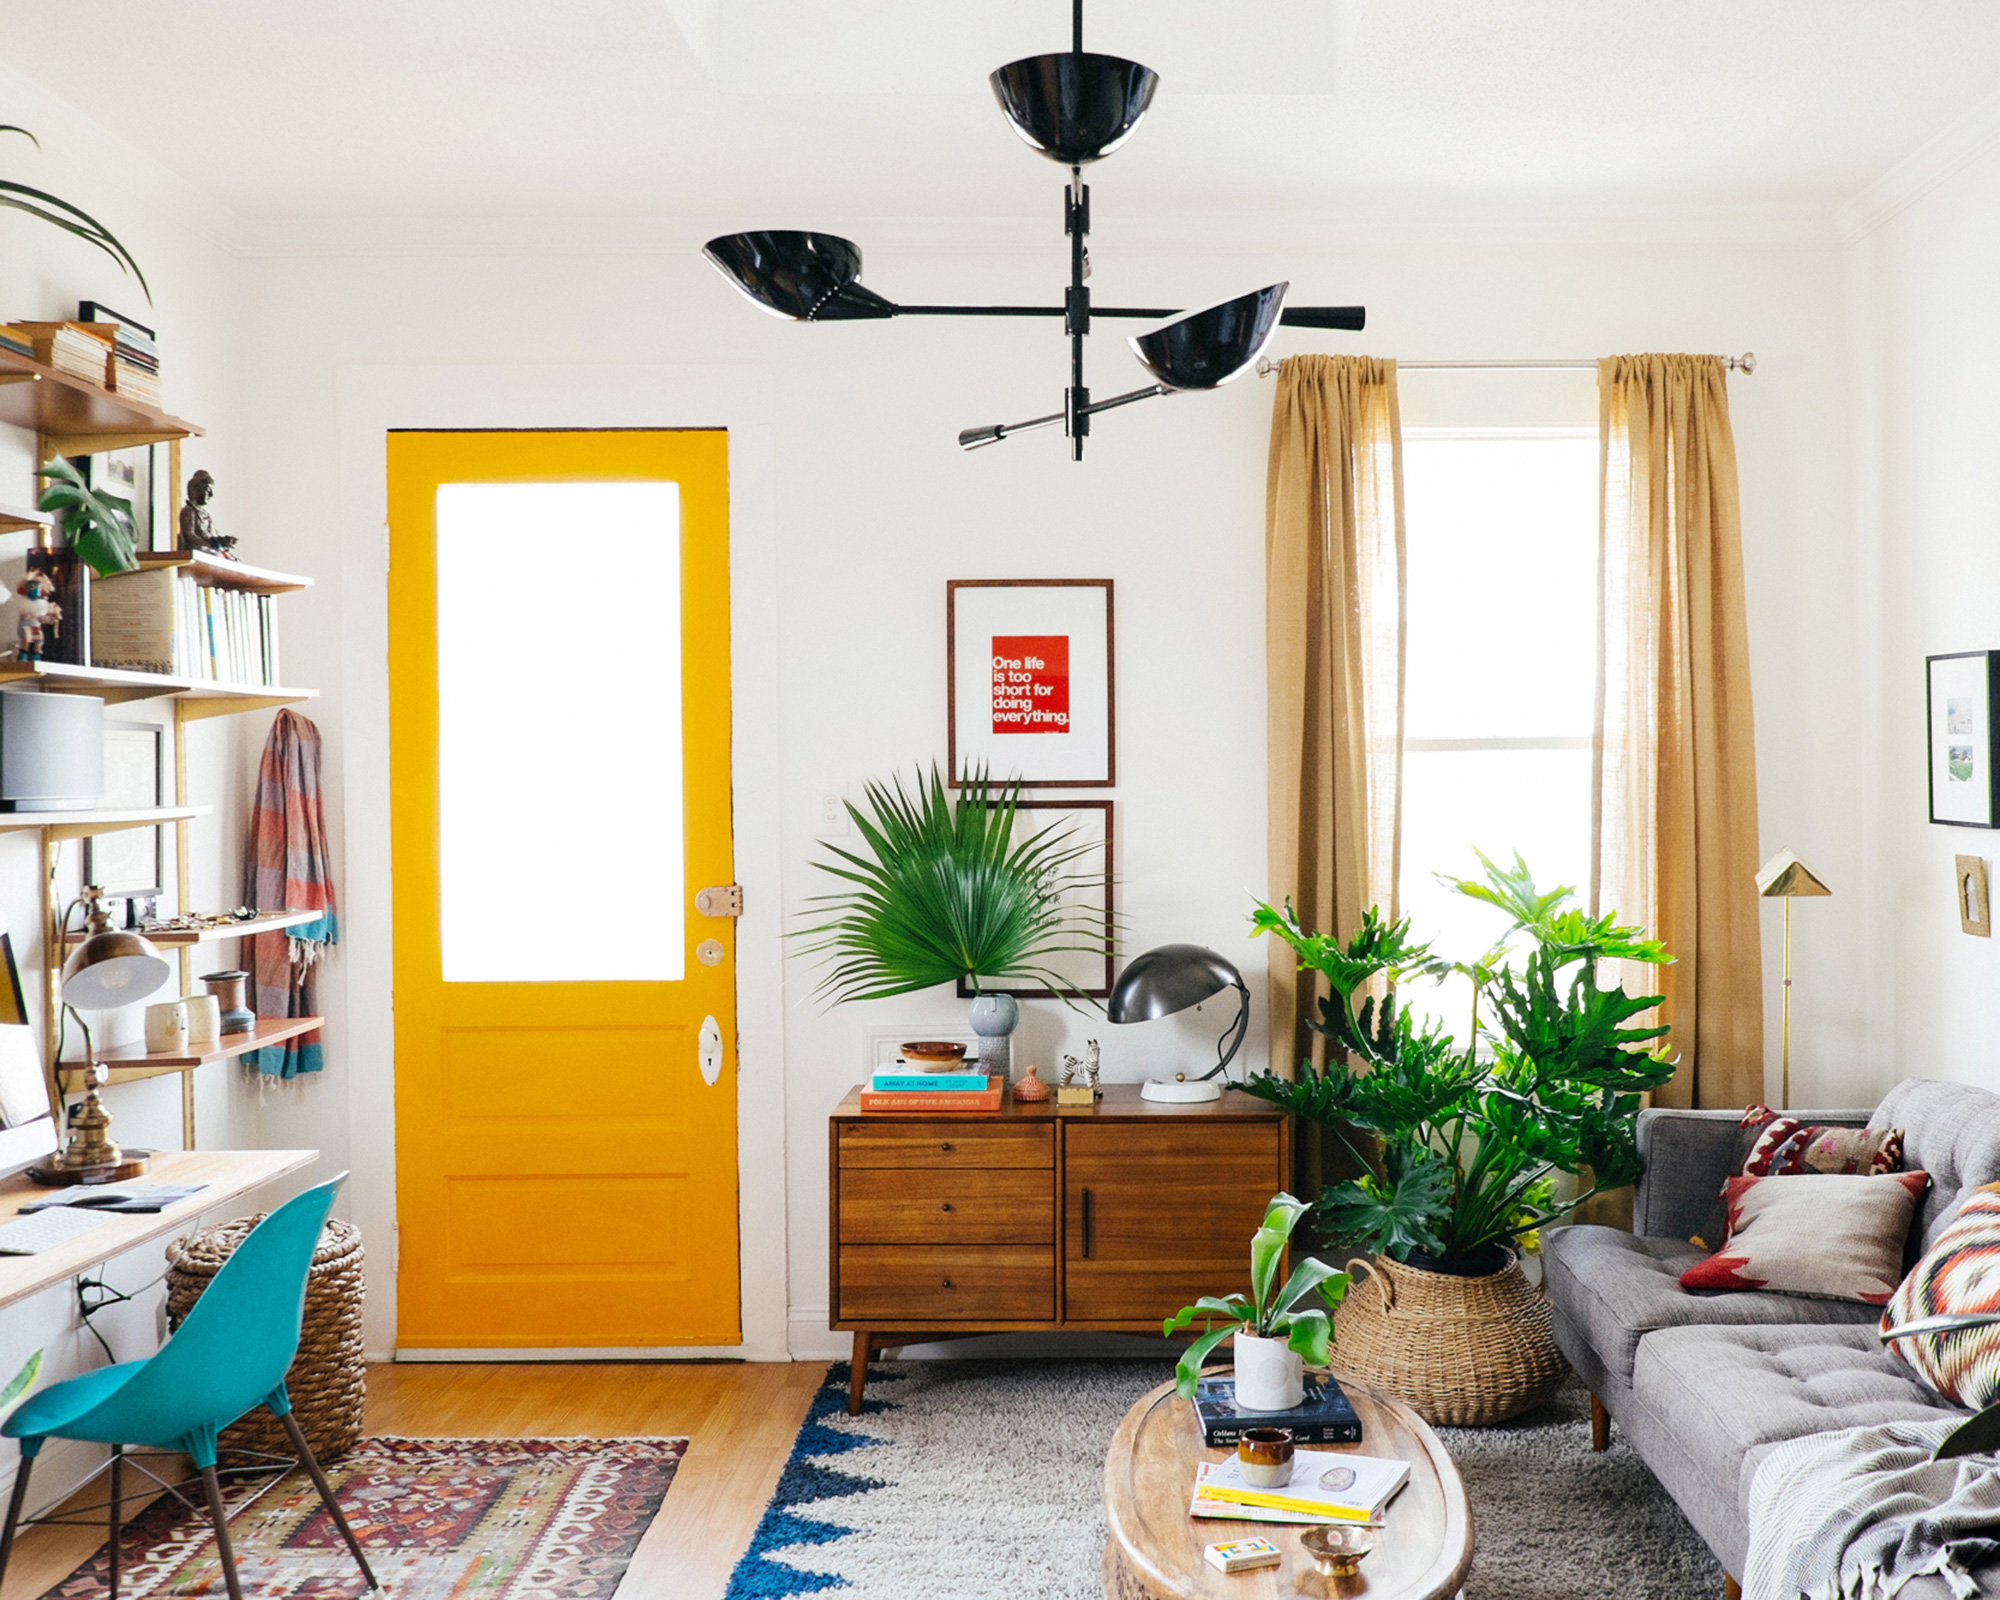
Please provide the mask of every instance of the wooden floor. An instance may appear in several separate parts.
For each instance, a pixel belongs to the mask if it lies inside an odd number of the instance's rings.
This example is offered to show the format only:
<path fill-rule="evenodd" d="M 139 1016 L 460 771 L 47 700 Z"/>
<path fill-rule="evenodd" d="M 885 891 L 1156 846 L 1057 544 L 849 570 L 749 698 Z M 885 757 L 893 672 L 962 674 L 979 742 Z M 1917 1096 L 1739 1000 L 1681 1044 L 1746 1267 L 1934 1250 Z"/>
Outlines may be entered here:
<path fill-rule="evenodd" d="M 718 1600 L 773 1491 L 824 1364 L 595 1363 L 388 1364 L 370 1368 L 367 1432 L 432 1437 L 500 1437 L 661 1435 L 690 1437 L 691 1442 L 659 1514 L 639 1547 L 621 1591 L 627 1597 Z M 33 1600 L 95 1552 L 103 1536 L 86 1529 L 34 1528 L 21 1538 L 0 1591 L 0 1600 Z"/>

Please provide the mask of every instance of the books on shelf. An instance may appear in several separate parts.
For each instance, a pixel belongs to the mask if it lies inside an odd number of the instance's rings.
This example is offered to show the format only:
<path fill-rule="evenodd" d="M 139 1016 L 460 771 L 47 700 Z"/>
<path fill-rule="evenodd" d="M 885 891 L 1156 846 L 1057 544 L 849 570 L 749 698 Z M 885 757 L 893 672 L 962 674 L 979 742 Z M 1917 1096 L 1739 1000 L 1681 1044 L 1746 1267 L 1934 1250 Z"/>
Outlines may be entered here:
<path fill-rule="evenodd" d="M 107 383 L 114 344 L 113 325 L 82 322 L 55 322 L 23 321 L 14 325 L 30 334 L 34 359 L 59 371 L 87 379 L 101 386 Z"/>
<path fill-rule="evenodd" d="M 985 1089 L 971 1092 L 958 1090 L 914 1092 L 907 1091 L 881 1092 L 865 1086 L 859 1094 L 859 1108 L 863 1113 L 954 1112 L 966 1113 L 997 1112 L 1000 1108 L 1005 1088 L 1004 1076 L 988 1076 Z"/>
<path fill-rule="evenodd" d="M 157 371 L 128 360 L 121 352 L 114 355 L 110 365 L 111 379 L 110 386 L 114 391 L 138 402 L 158 408 L 161 400 L 161 390 Z"/>
<path fill-rule="evenodd" d="M 1232 1377 L 1200 1379 L 1192 1405 L 1209 1449 L 1235 1446 L 1244 1427 L 1273 1427 L 1289 1429 L 1297 1444 L 1358 1444 L 1363 1438 L 1361 1421 L 1336 1380 L 1307 1375 L 1301 1404 L 1282 1413 L 1240 1411 L 1235 1404 L 1235 1385 Z"/>
<path fill-rule="evenodd" d="M 32 359 L 34 355 L 34 336 L 25 328 L 17 324 L 0 324 L 0 347 Z"/>
<path fill-rule="evenodd" d="M 281 684 L 277 610 L 273 597 L 201 584 L 187 568 L 160 566 L 94 580 L 91 587 L 91 661 L 94 666 L 255 687 Z"/>
<path fill-rule="evenodd" d="M 883 1069 L 872 1074 L 869 1087 L 873 1093 L 913 1092 L 917 1093 L 982 1092 L 989 1087 L 989 1076 L 983 1071 L 963 1071 L 930 1073 L 905 1070 Z"/>
<path fill-rule="evenodd" d="M 1190 1516 L 1319 1523 L 1379 1523 L 1389 1503 L 1409 1480 L 1409 1463 L 1399 1459 L 1370 1457 L 1342 1450 L 1297 1450 L 1290 1483 L 1273 1487 L 1251 1486 L 1243 1477 L 1242 1464 L 1236 1457 L 1198 1465 Z"/>

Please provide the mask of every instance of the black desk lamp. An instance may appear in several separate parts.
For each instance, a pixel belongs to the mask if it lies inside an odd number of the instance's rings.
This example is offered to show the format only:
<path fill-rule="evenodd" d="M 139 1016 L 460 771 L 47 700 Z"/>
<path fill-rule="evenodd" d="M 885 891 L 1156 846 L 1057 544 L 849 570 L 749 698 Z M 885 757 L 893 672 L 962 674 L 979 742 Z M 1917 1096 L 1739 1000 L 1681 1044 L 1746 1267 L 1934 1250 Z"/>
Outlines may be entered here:
<path fill-rule="evenodd" d="M 1197 1080 L 1189 1081 L 1185 1073 L 1176 1074 L 1174 1080 L 1148 1079 L 1141 1090 L 1143 1099 L 1171 1103 L 1197 1103 L 1221 1099 L 1221 1088 L 1211 1081 L 1223 1072 L 1238 1051 L 1247 1032 L 1250 1012 L 1250 994 L 1238 970 L 1217 952 L 1194 944 L 1169 944 L 1138 955 L 1125 968 L 1112 991 L 1107 1008 L 1108 1019 L 1115 1024 L 1146 1021 L 1176 1013 L 1207 1000 L 1233 986 L 1240 996 L 1238 1016 L 1218 1045 L 1219 1058 L 1215 1066 Z"/>

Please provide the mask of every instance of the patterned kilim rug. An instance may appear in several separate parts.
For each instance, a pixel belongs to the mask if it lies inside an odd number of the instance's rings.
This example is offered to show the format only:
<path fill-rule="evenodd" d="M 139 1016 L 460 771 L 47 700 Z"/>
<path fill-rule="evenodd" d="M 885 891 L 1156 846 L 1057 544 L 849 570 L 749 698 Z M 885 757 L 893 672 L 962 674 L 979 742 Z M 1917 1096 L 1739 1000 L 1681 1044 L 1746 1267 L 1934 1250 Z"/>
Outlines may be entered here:
<path fill-rule="evenodd" d="M 728 1600 L 782 1600 L 830 1591 L 852 1600 L 1102 1600 L 1102 1463 L 1118 1423 L 1138 1397 L 1172 1375 L 1165 1361 L 910 1362 L 872 1370 L 862 1417 L 845 1416 L 847 1366 L 835 1365 L 814 1399 L 775 1494 L 728 1588 Z M 1675 1600 L 1721 1593 L 1722 1571 L 1666 1493 L 1618 1432 L 1604 1455 L 1589 1452 L 1588 1394 L 1574 1381 L 1550 1404 L 1500 1427 L 1437 1430 L 1468 1485 L 1477 1543 L 1464 1600 Z"/>
<path fill-rule="evenodd" d="M 326 1469 L 347 1516 L 379 1577 L 395 1600 L 610 1600 L 663 1499 L 688 1441 L 682 1438 L 497 1440 L 372 1438 Z M 296 1471 L 262 1493 L 231 1489 L 231 1533 L 246 1600 L 349 1600 L 367 1593 L 358 1569 L 305 1474 Z M 224 1593 L 224 1581 L 208 1522 L 164 1497 L 129 1526 L 121 1543 L 120 1596 L 136 1600 Z M 108 1551 L 103 1550 L 43 1598 L 102 1597 L 107 1591 Z"/>

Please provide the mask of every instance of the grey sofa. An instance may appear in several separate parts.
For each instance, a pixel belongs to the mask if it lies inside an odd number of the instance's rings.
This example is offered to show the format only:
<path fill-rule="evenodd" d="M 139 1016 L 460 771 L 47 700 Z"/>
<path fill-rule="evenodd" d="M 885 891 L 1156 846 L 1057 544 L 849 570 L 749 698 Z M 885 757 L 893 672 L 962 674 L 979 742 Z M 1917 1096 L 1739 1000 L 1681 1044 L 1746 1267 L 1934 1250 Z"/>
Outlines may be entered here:
<path fill-rule="evenodd" d="M 1749 1486 L 1772 1446 L 1806 1434 L 1868 1423 L 1962 1413 L 1944 1401 L 1877 1341 L 1878 1307 L 1770 1293 L 1688 1291 L 1677 1280 L 1687 1267 L 1722 1243 L 1727 1229 L 1720 1194 L 1725 1178 L 1740 1170 L 1755 1136 L 1735 1111 L 1648 1111 L 1641 1114 L 1638 1137 L 1645 1170 L 1635 1193 L 1633 1232 L 1587 1225 L 1549 1230 L 1543 1251 L 1556 1340 L 1593 1393 L 1598 1448 L 1615 1421 L 1736 1582 L 1747 1553 Z M 2000 1179 L 2000 1097 L 1965 1085 L 1910 1078 L 1895 1087 L 1874 1112 L 1795 1112 L 1806 1121 L 1905 1130 L 1906 1166 L 1933 1177 L 1908 1249 L 1911 1264 L 1957 1210 L 1962 1194 Z M 1905 1600 L 1947 1600 L 1942 1580 L 1925 1579 L 1904 1589 Z M 2000 1566 L 1981 1572 L 1982 1592 L 2000 1593 Z"/>

